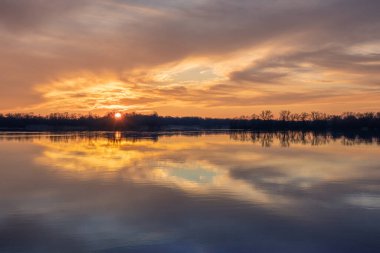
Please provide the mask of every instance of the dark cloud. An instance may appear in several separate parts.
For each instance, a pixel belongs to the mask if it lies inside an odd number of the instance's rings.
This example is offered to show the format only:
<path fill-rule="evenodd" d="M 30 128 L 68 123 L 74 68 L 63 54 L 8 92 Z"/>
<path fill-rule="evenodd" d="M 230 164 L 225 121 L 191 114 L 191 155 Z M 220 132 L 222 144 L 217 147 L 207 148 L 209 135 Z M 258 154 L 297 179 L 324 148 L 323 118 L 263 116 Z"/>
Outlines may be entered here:
<path fill-rule="evenodd" d="M 238 71 L 231 73 L 231 80 L 240 82 L 239 81 L 255 83 L 272 83 L 283 77 L 287 76 L 287 73 L 280 73 L 272 71 L 260 72 L 254 67 L 254 68 L 249 69 L 242 71 Z"/>
<path fill-rule="evenodd" d="M 86 2 L 90 3 L 86 0 L 69 0 L 65 1 L 53 0 L 52 1 L 46 0 L 14 0 L 16 1 L 8 0 L 0 0 L 0 27 L 6 28 L 10 32 L 34 32 L 34 29 L 40 26 L 49 26 L 53 22 L 62 18 L 69 18 L 71 13 L 80 10 Z"/>

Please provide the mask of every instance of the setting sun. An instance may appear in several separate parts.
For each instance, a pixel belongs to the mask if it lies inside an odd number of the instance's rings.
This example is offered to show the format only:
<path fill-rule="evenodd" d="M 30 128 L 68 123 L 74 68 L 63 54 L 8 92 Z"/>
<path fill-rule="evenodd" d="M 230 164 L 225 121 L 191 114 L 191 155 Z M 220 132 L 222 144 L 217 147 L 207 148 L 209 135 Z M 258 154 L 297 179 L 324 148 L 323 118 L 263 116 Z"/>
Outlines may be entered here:
<path fill-rule="evenodd" d="M 117 119 L 120 119 L 122 116 L 122 114 L 118 112 L 119 113 L 115 113 L 114 117 Z"/>

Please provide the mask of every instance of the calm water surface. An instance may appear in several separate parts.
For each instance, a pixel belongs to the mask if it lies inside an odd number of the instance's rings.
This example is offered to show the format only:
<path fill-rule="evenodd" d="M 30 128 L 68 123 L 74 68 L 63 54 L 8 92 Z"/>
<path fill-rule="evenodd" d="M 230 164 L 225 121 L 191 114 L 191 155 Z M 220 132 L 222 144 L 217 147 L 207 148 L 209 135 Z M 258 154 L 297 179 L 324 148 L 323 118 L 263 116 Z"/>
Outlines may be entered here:
<path fill-rule="evenodd" d="M 204 134 L 150 135 L 138 136 L 121 133 L 82 133 L 50 134 L 2 133 L 0 137 L 0 252 L 185 252 L 229 252 L 293 252 L 339 252 L 380 252 L 380 143 L 376 138 L 357 139 L 297 133 L 283 134 L 222 133 Z"/>

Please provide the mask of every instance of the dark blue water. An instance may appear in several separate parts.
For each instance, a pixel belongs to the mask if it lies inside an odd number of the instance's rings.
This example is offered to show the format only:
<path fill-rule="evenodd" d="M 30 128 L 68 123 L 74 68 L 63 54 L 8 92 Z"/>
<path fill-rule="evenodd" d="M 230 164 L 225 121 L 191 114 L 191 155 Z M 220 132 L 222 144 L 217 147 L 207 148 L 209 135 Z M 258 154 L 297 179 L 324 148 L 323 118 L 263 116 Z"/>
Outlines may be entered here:
<path fill-rule="evenodd" d="M 208 253 L 215 252 L 279 252 L 283 253 L 312 252 L 350 253 L 380 252 L 380 148 L 378 139 L 369 137 L 365 139 L 325 136 L 297 133 L 285 134 L 215 133 L 211 134 L 163 135 L 138 135 L 118 133 L 93 133 L 41 134 L 9 133 L 0 135 L 0 252 L 196 252 Z"/>

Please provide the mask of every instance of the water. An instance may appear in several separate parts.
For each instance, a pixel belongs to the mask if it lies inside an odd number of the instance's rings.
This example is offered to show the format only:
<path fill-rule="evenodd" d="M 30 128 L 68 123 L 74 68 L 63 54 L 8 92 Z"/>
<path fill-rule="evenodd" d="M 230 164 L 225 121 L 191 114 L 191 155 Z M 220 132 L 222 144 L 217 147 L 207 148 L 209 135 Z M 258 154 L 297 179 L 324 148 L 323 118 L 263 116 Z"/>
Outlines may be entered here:
<path fill-rule="evenodd" d="M 293 252 L 345 252 L 380 252 L 380 141 L 372 137 L 363 138 L 295 133 L 286 134 L 230 133 L 144 134 L 118 133 L 67 133 L 63 134 L 27 133 L 0 133 L 0 252 L 203 252 Z"/>

